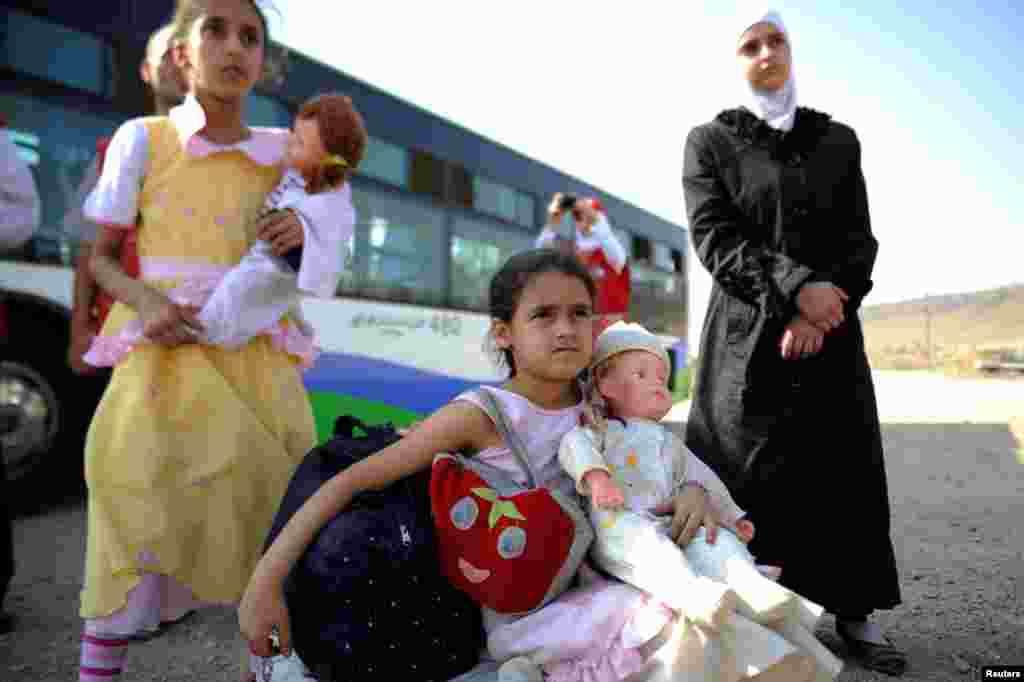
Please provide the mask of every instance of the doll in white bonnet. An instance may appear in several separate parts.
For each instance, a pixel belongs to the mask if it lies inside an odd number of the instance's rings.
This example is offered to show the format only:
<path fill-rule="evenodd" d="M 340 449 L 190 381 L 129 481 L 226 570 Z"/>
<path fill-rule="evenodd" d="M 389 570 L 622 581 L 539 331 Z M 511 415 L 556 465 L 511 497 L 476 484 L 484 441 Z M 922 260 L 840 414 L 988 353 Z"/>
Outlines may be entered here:
<path fill-rule="evenodd" d="M 673 405 L 668 388 L 669 358 L 658 338 L 639 325 L 618 322 L 597 337 L 585 399 L 588 425 L 576 427 L 563 437 L 559 453 L 560 464 L 575 481 L 579 493 L 590 499 L 590 514 L 597 536 L 590 554 L 603 570 L 648 592 L 699 625 L 717 630 L 735 621 L 735 614 L 767 626 L 813 655 L 825 680 L 837 675 L 842 664 L 813 637 L 813 628 L 824 610 L 766 577 L 774 572 L 759 569 L 746 547 L 755 531 L 718 476 L 660 422 Z M 668 518 L 653 515 L 652 510 L 671 501 L 688 484 L 703 488 L 722 526 L 711 543 L 703 527 L 686 547 L 679 547 L 668 533 Z"/>

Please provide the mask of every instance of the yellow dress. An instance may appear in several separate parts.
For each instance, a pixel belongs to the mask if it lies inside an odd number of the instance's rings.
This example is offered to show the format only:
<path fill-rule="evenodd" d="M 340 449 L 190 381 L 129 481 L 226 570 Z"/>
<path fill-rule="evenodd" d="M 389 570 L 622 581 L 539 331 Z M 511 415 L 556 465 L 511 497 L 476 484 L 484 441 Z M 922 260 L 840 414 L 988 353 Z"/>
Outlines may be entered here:
<path fill-rule="evenodd" d="M 155 344 L 137 343 L 119 361 L 89 429 L 85 454 L 89 526 L 81 617 L 102 618 L 120 610 L 145 571 L 165 575 L 190 588 L 197 599 L 204 602 L 231 603 L 239 601 L 261 551 L 266 533 L 295 466 L 316 441 L 311 406 L 301 380 L 298 359 L 262 335 L 236 351 L 194 344 L 169 349 Z M 138 240 L 143 280 L 168 291 L 189 283 L 190 272 L 225 270 L 239 261 L 254 239 L 251 227 L 265 197 L 280 179 L 280 168 L 259 164 L 237 149 L 198 157 L 187 153 L 172 122 L 166 118 L 144 119 L 150 153 L 140 192 Z M 133 310 L 116 303 L 101 334 L 114 338 L 122 327 L 136 317 Z"/>

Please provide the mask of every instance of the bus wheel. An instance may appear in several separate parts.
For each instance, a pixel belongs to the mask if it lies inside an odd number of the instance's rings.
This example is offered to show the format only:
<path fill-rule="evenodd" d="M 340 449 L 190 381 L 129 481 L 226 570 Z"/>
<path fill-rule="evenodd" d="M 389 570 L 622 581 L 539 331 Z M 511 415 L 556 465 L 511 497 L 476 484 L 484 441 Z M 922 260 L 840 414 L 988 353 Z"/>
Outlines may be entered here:
<path fill-rule="evenodd" d="M 27 364 L 15 360 L 0 362 L 0 439 L 7 476 L 10 482 L 15 482 L 29 473 L 54 444 L 59 430 L 61 417 L 57 395 L 49 380 Z"/>

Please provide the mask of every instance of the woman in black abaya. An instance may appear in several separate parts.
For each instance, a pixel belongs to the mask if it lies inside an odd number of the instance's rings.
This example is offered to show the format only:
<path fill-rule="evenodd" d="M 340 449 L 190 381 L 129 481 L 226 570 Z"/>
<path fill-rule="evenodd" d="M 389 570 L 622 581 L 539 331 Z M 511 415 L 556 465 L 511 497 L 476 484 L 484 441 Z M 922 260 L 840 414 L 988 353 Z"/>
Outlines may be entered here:
<path fill-rule="evenodd" d="M 905 656 L 868 617 L 875 609 L 890 609 L 901 602 L 890 529 L 890 512 L 877 407 L 857 309 L 869 289 L 878 244 L 871 233 L 859 142 L 852 129 L 815 110 L 798 107 L 788 33 L 777 13 L 773 12 L 737 26 L 736 53 L 749 91 L 746 106 L 721 112 L 713 121 L 691 130 L 686 143 L 683 184 L 692 238 L 698 258 L 714 278 L 701 341 L 699 369 L 687 431 L 687 444 L 725 480 L 758 529 L 751 548 L 761 563 L 782 565 L 782 583 L 836 614 L 837 631 L 864 666 L 899 676 L 905 668 Z"/>

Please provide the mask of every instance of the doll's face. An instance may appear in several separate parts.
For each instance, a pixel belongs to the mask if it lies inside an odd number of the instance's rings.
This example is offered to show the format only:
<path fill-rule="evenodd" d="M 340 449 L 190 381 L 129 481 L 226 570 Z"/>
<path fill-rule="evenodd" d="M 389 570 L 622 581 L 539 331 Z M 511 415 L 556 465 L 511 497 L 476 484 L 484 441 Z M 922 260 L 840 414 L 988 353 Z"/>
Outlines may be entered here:
<path fill-rule="evenodd" d="M 672 406 L 671 396 L 667 386 L 669 369 L 661 358 L 650 352 L 638 350 L 621 353 L 609 359 L 610 366 L 599 372 L 598 388 L 611 408 L 614 415 L 623 419 L 640 418 L 658 421 L 668 413 Z"/>
<path fill-rule="evenodd" d="M 286 148 L 286 163 L 304 176 L 308 181 L 316 177 L 319 170 L 328 155 L 316 119 L 312 118 L 296 118 L 293 131 L 289 138 Z"/>

